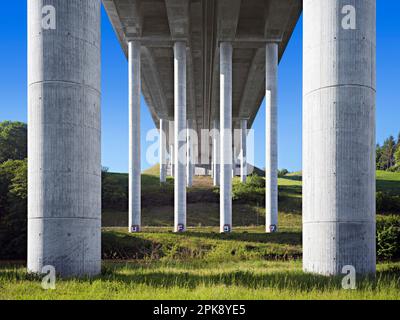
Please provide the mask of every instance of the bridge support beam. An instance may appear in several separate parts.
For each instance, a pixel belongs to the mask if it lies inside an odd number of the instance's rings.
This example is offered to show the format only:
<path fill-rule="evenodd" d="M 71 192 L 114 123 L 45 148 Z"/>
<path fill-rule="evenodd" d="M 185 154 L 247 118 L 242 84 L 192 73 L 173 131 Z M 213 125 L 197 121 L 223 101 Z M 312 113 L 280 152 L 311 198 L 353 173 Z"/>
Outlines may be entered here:
<path fill-rule="evenodd" d="M 160 119 L 160 138 L 159 142 L 160 144 L 159 148 L 160 168 L 160 181 L 161 183 L 165 183 L 167 178 L 167 156 L 166 158 L 167 150 L 167 145 L 166 140 L 167 132 L 166 134 L 167 121 L 163 119 Z"/>
<path fill-rule="evenodd" d="M 66 277 L 95 276 L 101 272 L 101 152 L 100 81 L 101 77 L 100 36 L 100 0 L 71 0 L 67 1 L 53 0 L 45 1 L 47 5 L 55 9 L 56 29 L 43 27 L 43 0 L 29 0 L 28 5 L 28 184 L 28 272 L 41 273 L 44 266 L 52 265 L 59 276 Z"/>
<path fill-rule="evenodd" d="M 376 266 L 375 227 L 375 114 L 376 78 L 376 0 L 359 0 L 351 1 L 351 5 L 344 1 L 332 0 L 318 1 L 304 0 L 304 39 L 303 156 L 303 271 L 326 275 L 336 275 L 341 274 L 343 267 L 349 265 L 354 267 L 358 274 L 374 274 Z"/>
<path fill-rule="evenodd" d="M 186 43 L 182 41 L 179 41 L 174 43 L 174 81 L 175 103 L 174 109 L 175 117 L 175 132 L 174 136 L 175 142 L 175 148 L 174 152 L 175 160 L 175 225 L 175 232 L 181 232 L 186 231 L 186 178 L 186 141 L 187 137 L 186 122 L 186 88 Z"/>
<path fill-rule="evenodd" d="M 141 159 L 140 155 L 141 151 L 140 144 L 140 109 L 141 77 L 141 44 L 137 41 L 132 41 L 128 43 L 129 51 L 128 60 L 129 64 L 129 232 L 136 232 L 140 231 L 141 223 Z"/>
<path fill-rule="evenodd" d="M 232 53 L 233 51 L 231 42 L 222 42 L 220 45 L 220 129 L 221 150 L 220 154 L 221 166 L 221 172 L 220 205 L 220 232 L 225 233 L 230 232 L 232 228 Z"/>
<path fill-rule="evenodd" d="M 266 46 L 266 233 L 276 232 L 278 227 L 278 154 L 277 127 L 278 123 L 277 114 L 278 102 L 277 96 L 278 92 L 277 88 L 278 82 L 278 43 L 268 43 Z"/>
<path fill-rule="evenodd" d="M 246 183 L 247 179 L 247 121 L 246 119 L 242 119 L 240 123 L 241 123 L 241 132 L 240 137 L 241 141 L 240 160 L 240 171 L 241 181 L 242 183 Z"/>

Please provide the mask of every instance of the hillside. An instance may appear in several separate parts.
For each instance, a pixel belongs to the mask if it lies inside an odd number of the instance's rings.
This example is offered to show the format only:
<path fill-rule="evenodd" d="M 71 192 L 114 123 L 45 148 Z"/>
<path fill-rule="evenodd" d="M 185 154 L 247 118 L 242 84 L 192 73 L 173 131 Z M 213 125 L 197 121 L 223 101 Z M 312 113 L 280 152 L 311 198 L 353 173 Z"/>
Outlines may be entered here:
<path fill-rule="evenodd" d="M 143 225 L 148 226 L 172 226 L 173 222 L 174 189 L 173 178 L 168 178 L 166 185 L 160 185 L 158 174 L 160 168 L 156 166 L 142 173 L 142 207 Z M 265 210 L 264 212 L 265 191 L 263 178 L 257 176 L 249 177 L 247 185 L 242 185 L 238 178 L 234 178 L 233 191 L 233 221 L 235 226 L 255 226 L 264 225 Z M 187 201 L 188 205 L 188 224 L 193 227 L 202 226 L 219 226 L 219 189 L 212 186 L 212 181 L 210 177 L 195 177 L 193 188 L 188 189 Z M 103 227 L 125 227 L 127 223 L 127 201 L 128 179 L 127 174 L 105 173 L 103 180 L 107 182 L 103 187 L 103 198 L 107 198 L 107 194 L 104 189 L 111 189 L 113 194 L 120 190 L 117 200 L 109 201 L 109 203 L 103 203 Z M 302 198 L 302 181 L 301 173 L 292 173 L 278 179 L 279 189 L 279 206 L 281 218 L 289 214 L 300 224 L 301 220 Z M 400 213 L 400 173 L 394 173 L 377 170 L 378 213 Z"/>

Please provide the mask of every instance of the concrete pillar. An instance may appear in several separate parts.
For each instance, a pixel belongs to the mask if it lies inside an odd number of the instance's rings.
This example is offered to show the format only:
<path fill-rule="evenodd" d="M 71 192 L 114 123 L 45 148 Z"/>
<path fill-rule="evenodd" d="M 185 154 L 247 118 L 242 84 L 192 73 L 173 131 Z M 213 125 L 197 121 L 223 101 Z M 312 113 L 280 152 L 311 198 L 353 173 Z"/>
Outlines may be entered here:
<path fill-rule="evenodd" d="M 220 184 L 220 138 L 219 129 L 220 127 L 219 120 L 214 120 L 213 123 L 213 131 L 214 131 L 212 136 L 213 142 L 213 182 L 214 186 L 219 186 Z"/>
<path fill-rule="evenodd" d="M 240 140 L 241 144 L 240 157 L 240 171 L 241 181 L 242 183 L 246 183 L 247 179 L 247 120 L 242 118 L 241 123 L 241 133 Z"/>
<path fill-rule="evenodd" d="M 171 177 L 174 177 L 175 170 L 174 165 L 174 146 L 175 145 L 171 144 L 169 150 L 170 148 L 169 161 L 170 163 Z"/>
<path fill-rule="evenodd" d="M 186 134 L 187 136 L 186 127 L 186 43 L 179 41 L 174 43 L 174 84 L 175 104 L 174 108 L 175 118 L 175 149 L 174 151 L 175 161 L 175 232 L 182 232 L 186 230 Z"/>
<path fill-rule="evenodd" d="M 278 223 L 278 157 L 277 134 L 277 114 L 277 102 L 278 68 L 278 43 L 267 43 L 266 48 L 266 232 L 268 233 L 277 231 Z"/>
<path fill-rule="evenodd" d="M 220 196 L 220 229 L 221 233 L 226 232 L 230 232 L 232 228 L 232 53 L 233 51 L 231 43 L 225 42 L 220 43 L 220 129 L 221 152 L 220 150 L 221 170 L 220 177 L 221 181 Z"/>
<path fill-rule="evenodd" d="M 362 274 L 374 273 L 376 266 L 375 231 L 375 119 L 376 69 L 376 0 L 358 0 L 348 1 L 328 0 L 322 1 L 304 0 L 304 18 L 303 143 L 303 265 L 304 271 L 327 275 L 339 275 L 346 264 L 355 267 L 356 272 Z"/>
<path fill-rule="evenodd" d="M 28 272 L 41 273 L 43 266 L 50 265 L 55 267 L 57 273 L 63 277 L 94 276 L 101 272 L 101 152 L 100 81 L 101 77 L 100 36 L 100 0 L 82 0 L 29 0 L 27 9 L 28 23 L 28 258 Z M 44 26 L 42 10 L 45 5 L 52 6 L 55 10 L 55 30 L 51 24 Z"/>
<path fill-rule="evenodd" d="M 131 41 L 128 46 L 129 48 L 129 54 L 128 58 L 129 62 L 129 232 L 136 232 L 140 231 L 141 223 L 141 159 L 140 154 L 141 150 L 140 145 L 140 108 L 141 76 L 141 44 L 137 41 Z"/>
<path fill-rule="evenodd" d="M 160 180 L 161 184 L 166 182 L 167 174 L 167 161 L 166 157 L 167 149 L 166 138 L 167 132 L 166 134 L 167 121 L 163 119 L 160 119 L 160 144 L 159 148 L 160 148 L 159 152 L 160 162 Z"/>
<path fill-rule="evenodd" d="M 194 151 L 193 149 L 194 143 L 193 139 L 195 138 L 193 135 L 194 125 L 194 121 L 192 120 L 188 120 L 187 123 L 187 153 L 186 151 L 187 157 L 187 165 L 186 169 L 187 171 L 186 175 L 187 181 L 187 187 L 191 187 L 193 186 L 194 166 Z"/>

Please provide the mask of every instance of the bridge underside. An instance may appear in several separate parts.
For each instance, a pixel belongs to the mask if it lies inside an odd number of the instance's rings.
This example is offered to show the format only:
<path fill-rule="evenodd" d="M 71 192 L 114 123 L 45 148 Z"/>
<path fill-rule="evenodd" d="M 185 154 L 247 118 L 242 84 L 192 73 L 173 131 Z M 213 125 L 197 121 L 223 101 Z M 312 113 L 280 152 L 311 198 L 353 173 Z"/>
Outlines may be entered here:
<path fill-rule="evenodd" d="M 233 63 L 232 104 L 233 128 L 240 128 L 240 119 L 247 119 L 249 128 L 251 127 L 265 94 L 265 46 L 267 42 L 279 42 L 279 58 L 282 57 L 302 10 L 302 1 L 298 0 L 139 0 L 133 1 L 123 0 L 102 0 L 124 52 L 128 57 L 128 41 L 139 40 L 141 44 L 142 91 L 155 123 L 159 129 L 159 119 L 174 120 L 174 60 L 173 43 L 181 39 L 187 43 L 187 119 L 194 120 L 197 130 L 211 128 L 214 119 L 219 119 L 219 102 L 220 98 L 219 81 L 219 42 L 228 40 L 233 46 Z"/>

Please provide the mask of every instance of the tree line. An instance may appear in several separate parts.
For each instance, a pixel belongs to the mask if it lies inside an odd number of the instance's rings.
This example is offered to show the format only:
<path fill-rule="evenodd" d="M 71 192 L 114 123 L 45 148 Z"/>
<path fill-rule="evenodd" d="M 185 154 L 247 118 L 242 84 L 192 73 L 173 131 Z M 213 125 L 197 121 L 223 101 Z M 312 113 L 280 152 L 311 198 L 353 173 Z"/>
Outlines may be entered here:
<path fill-rule="evenodd" d="M 389 136 L 384 142 L 381 147 L 378 143 L 377 145 L 376 150 L 376 167 L 378 170 L 382 170 L 396 172 L 400 172 L 400 132 L 396 140 L 393 136 Z"/>
<path fill-rule="evenodd" d="M 6 121 L 0 123 L 0 245 L 0 257 L 11 259 L 25 259 L 27 246 L 27 125 L 20 122 L 12 122 Z"/>

